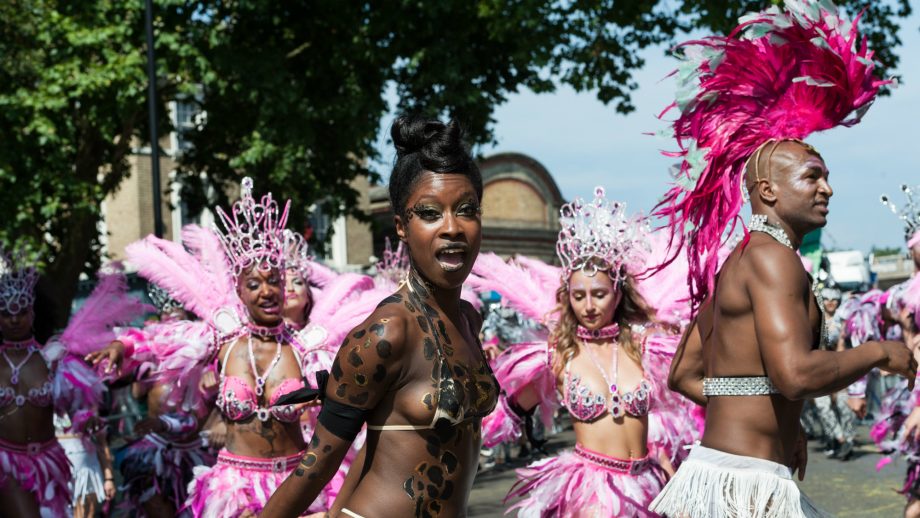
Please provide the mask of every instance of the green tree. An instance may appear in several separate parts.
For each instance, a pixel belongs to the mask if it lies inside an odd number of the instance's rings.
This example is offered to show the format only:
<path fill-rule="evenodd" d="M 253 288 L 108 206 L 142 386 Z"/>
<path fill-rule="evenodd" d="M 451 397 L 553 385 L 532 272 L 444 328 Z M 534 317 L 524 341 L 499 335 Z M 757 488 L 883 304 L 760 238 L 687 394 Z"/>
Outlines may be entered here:
<path fill-rule="evenodd" d="M 763 2 L 739 1 L 496 0 L 420 2 L 415 0 L 277 2 L 272 0 L 156 0 L 155 23 L 160 115 L 166 100 L 197 101 L 206 116 L 188 136 L 194 147 L 181 157 L 182 198 L 194 208 L 228 203 L 226 192 L 244 175 L 254 176 L 258 191 L 269 189 L 293 200 L 293 225 L 301 226 L 314 203 L 321 202 L 330 214 L 354 213 L 356 194 L 348 183 L 359 175 L 377 176 L 371 168 L 380 120 L 387 114 L 386 89 L 395 84 L 400 108 L 463 120 L 474 143 L 490 142 L 493 109 L 522 88 L 549 93 L 562 83 L 592 93 L 621 112 L 631 111 L 630 92 L 637 87 L 631 73 L 644 64 L 637 51 L 695 28 L 725 32 L 741 11 L 762 7 Z M 0 230 L 0 243 L 27 245 L 45 257 L 45 271 L 63 307 L 69 307 L 79 274 L 99 265 L 99 204 L 126 178 L 128 154 L 147 140 L 144 16 L 142 0 L 13 0 L 0 3 L 0 200 L 8 218 Z M 875 42 L 887 43 L 878 56 L 888 67 L 896 66 L 897 20 L 909 12 L 907 0 L 893 3 L 845 0 L 847 7 L 869 6 L 862 26 Z"/>
<path fill-rule="evenodd" d="M 5 207 L 0 243 L 27 247 L 41 254 L 45 276 L 51 280 L 58 311 L 54 319 L 59 326 L 67 316 L 80 272 L 94 270 L 99 261 L 99 207 L 106 194 L 115 191 L 128 172 L 127 157 L 147 127 L 143 10 L 141 1 L 58 2 L 47 0 L 16 0 L 0 3 L 0 203 Z M 164 95 L 174 95 L 177 91 L 165 88 Z"/>

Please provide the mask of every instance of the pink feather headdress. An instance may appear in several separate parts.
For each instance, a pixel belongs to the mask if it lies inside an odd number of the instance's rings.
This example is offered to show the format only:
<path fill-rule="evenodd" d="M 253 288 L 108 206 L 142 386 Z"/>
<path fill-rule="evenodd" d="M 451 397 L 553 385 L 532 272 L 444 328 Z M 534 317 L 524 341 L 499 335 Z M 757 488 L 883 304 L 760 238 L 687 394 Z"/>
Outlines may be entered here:
<path fill-rule="evenodd" d="M 577 270 L 585 271 L 589 275 L 594 275 L 600 270 L 607 270 L 612 279 L 618 283 L 624 273 L 624 267 L 644 265 L 645 256 L 648 252 L 648 228 L 646 219 L 642 215 L 627 216 L 625 204 L 607 199 L 603 187 L 596 187 L 594 200 L 590 204 L 579 197 L 560 208 L 560 230 L 557 242 L 557 254 L 562 265 L 563 281 L 567 283 L 572 273 Z"/>
<path fill-rule="evenodd" d="M 681 62 L 676 72 L 678 84 L 677 99 L 660 116 L 675 108 L 679 113 L 672 127 L 680 151 L 665 154 L 683 160 L 675 173 L 676 184 L 667 192 L 654 213 L 667 219 L 671 232 L 672 256 L 685 246 L 689 261 L 692 300 L 698 305 L 711 290 L 718 263 L 718 250 L 728 228 L 735 229 L 743 201 L 742 187 L 745 168 L 750 157 L 768 141 L 803 139 L 813 133 L 840 125 L 851 126 L 857 123 L 875 98 L 880 86 L 889 82 L 874 78 L 872 55 L 856 28 L 858 17 L 851 22 L 828 0 L 786 0 L 784 10 L 776 6 L 743 17 L 728 37 L 710 37 L 681 44 Z"/>
<path fill-rule="evenodd" d="M 217 212 L 223 227 L 223 231 L 215 224 L 216 229 L 230 263 L 233 274 L 237 277 L 244 271 L 254 265 L 264 268 L 284 270 L 285 261 L 285 236 L 283 230 L 286 224 L 291 201 L 286 202 L 284 208 L 280 211 L 279 206 L 270 193 L 264 195 L 257 203 L 252 194 L 253 180 L 246 176 L 241 183 L 241 197 L 232 207 L 230 215 L 218 207 Z"/>
<path fill-rule="evenodd" d="M 0 312 L 16 314 L 31 308 L 34 303 L 34 289 L 38 279 L 38 273 L 34 265 L 29 264 L 23 253 L 8 254 L 0 248 Z"/>

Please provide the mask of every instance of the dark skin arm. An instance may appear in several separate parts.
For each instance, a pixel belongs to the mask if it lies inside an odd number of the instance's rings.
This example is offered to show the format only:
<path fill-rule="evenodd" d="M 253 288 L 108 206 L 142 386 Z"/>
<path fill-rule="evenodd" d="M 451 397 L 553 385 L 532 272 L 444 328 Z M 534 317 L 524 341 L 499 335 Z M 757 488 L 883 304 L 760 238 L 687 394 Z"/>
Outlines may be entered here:
<path fill-rule="evenodd" d="M 337 517 L 343 508 L 345 503 L 356 488 L 365 464 L 366 454 L 366 446 L 359 451 L 359 452 L 351 466 L 342 487 L 339 492 L 331 508 L 329 509 L 328 516 L 333 517 Z"/>
<path fill-rule="evenodd" d="M 703 394 L 704 363 L 703 358 L 702 339 L 697 319 L 695 317 L 686 330 L 676 351 L 670 367 L 668 379 L 668 388 L 684 396 L 700 406 L 706 406 L 708 399 Z"/>
<path fill-rule="evenodd" d="M 752 277 L 748 284 L 749 295 L 752 302 L 756 335 L 767 374 L 783 396 L 792 401 L 830 394 L 845 388 L 875 367 L 907 377 L 912 389 L 917 366 L 910 352 L 902 342 L 874 341 L 865 343 L 859 347 L 841 352 L 826 351 L 812 348 L 814 341 L 812 323 L 809 318 L 809 302 L 813 298 L 807 277 L 803 272 L 798 257 L 789 250 L 778 247 L 766 247 L 751 255 Z"/>
<path fill-rule="evenodd" d="M 325 395 L 327 401 L 333 400 L 346 405 L 368 410 L 374 409 L 384 396 L 402 375 L 402 357 L 405 339 L 405 320 L 391 309 L 383 306 L 375 311 L 367 320 L 351 332 L 340 348 L 332 367 Z M 330 432 L 322 423 L 317 423 L 317 427 L 300 464 L 272 496 L 261 515 L 264 518 L 296 517 L 305 511 L 336 472 L 352 443 Z"/>

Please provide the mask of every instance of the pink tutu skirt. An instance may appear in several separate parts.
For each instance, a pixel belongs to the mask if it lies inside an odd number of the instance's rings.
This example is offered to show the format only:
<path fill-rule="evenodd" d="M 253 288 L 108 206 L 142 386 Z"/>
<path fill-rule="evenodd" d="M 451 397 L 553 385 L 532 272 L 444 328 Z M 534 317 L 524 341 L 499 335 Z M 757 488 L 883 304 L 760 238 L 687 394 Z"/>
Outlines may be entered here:
<path fill-rule="evenodd" d="M 522 498 L 508 509 L 509 513 L 516 509 L 518 517 L 527 518 L 574 517 L 658 517 L 647 508 L 666 483 L 666 474 L 658 464 L 649 458 L 625 460 L 607 456 L 576 445 L 575 449 L 566 451 L 557 456 L 539 461 L 517 471 L 518 479 L 505 500 Z"/>
<path fill-rule="evenodd" d="M 189 495 L 185 509 L 190 510 L 195 518 L 237 518 L 248 511 L 254 515 L 258 516 L 276 489 L 281 485 L 300 462 L 303 452 L 289 456 L 270 459 L 248 457 L 233 454 L 226 450 L 221 450 L 218 455 L 217 463 L 211 468 L 198 466 L 194 470 L 195 476 L 188 489 Z M 328 508 L 325 497 L 321 495 L 309 508 L 306 514 L 323 511 Z"/>
<path fill-rule="evenodd" d="M 52 516 L 68 516 L 71 499 L 71 493 L 68 486 L 71 476 L 70 464 L 65 452 L 56 439 L 41 443 L 18 444 L 0 440 L 0 487 L 5 486 L 11 479 L 16 481 L 22 489 L 30 492 L 35 495 L 43 513 L 50 512 Z"/>

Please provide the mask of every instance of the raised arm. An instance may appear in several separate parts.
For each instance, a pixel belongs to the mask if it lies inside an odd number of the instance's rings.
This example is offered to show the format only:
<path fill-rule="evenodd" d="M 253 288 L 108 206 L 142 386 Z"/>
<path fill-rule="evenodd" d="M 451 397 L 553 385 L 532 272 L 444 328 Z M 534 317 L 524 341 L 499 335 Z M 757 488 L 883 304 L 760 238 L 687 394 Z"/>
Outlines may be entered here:
<path fill-rule="evenodd" d="M 671 363 L 668 379 L 668 388 L 686 397 L 700 406 L 706 406 L 708 399 L 703 394 L 704 364 L 702 350 L 702 339 L 697 318 L 693 319 L 685 331 Z"/>
<path fill-rule="evenodd" d="M 305 511 L 336 472 L 361 427 L 393 385 L 402 375 L 405 335 L 405 320 L 386 302 L 399 296 L 395 295 L 390 297 L 364 322 L 348 334 L 335 358 L 325 392 L 325 397 L 314 434 L 299 465 L 273 495 L 260 516 L 269 518 L 296 517 Z"/>
<path fill-rule="evenodd" d="M 830 394 L 845 388 L 875 367 L 907 377 L 912 387 L 916 374 L 917 364 L 903 342 L 869 341 L 856 348 L 841 352 L 813 349 L 813 331 L 808 315 L 808 305 L 812 294 L 798 258 L 793 252 L 775 247 L 764 247 L 751 254 L 754 277 L 748 286 L 753 308 L 756 335 L 767 374 L 783 396 L 791 400 L 796 400 Z"/>

